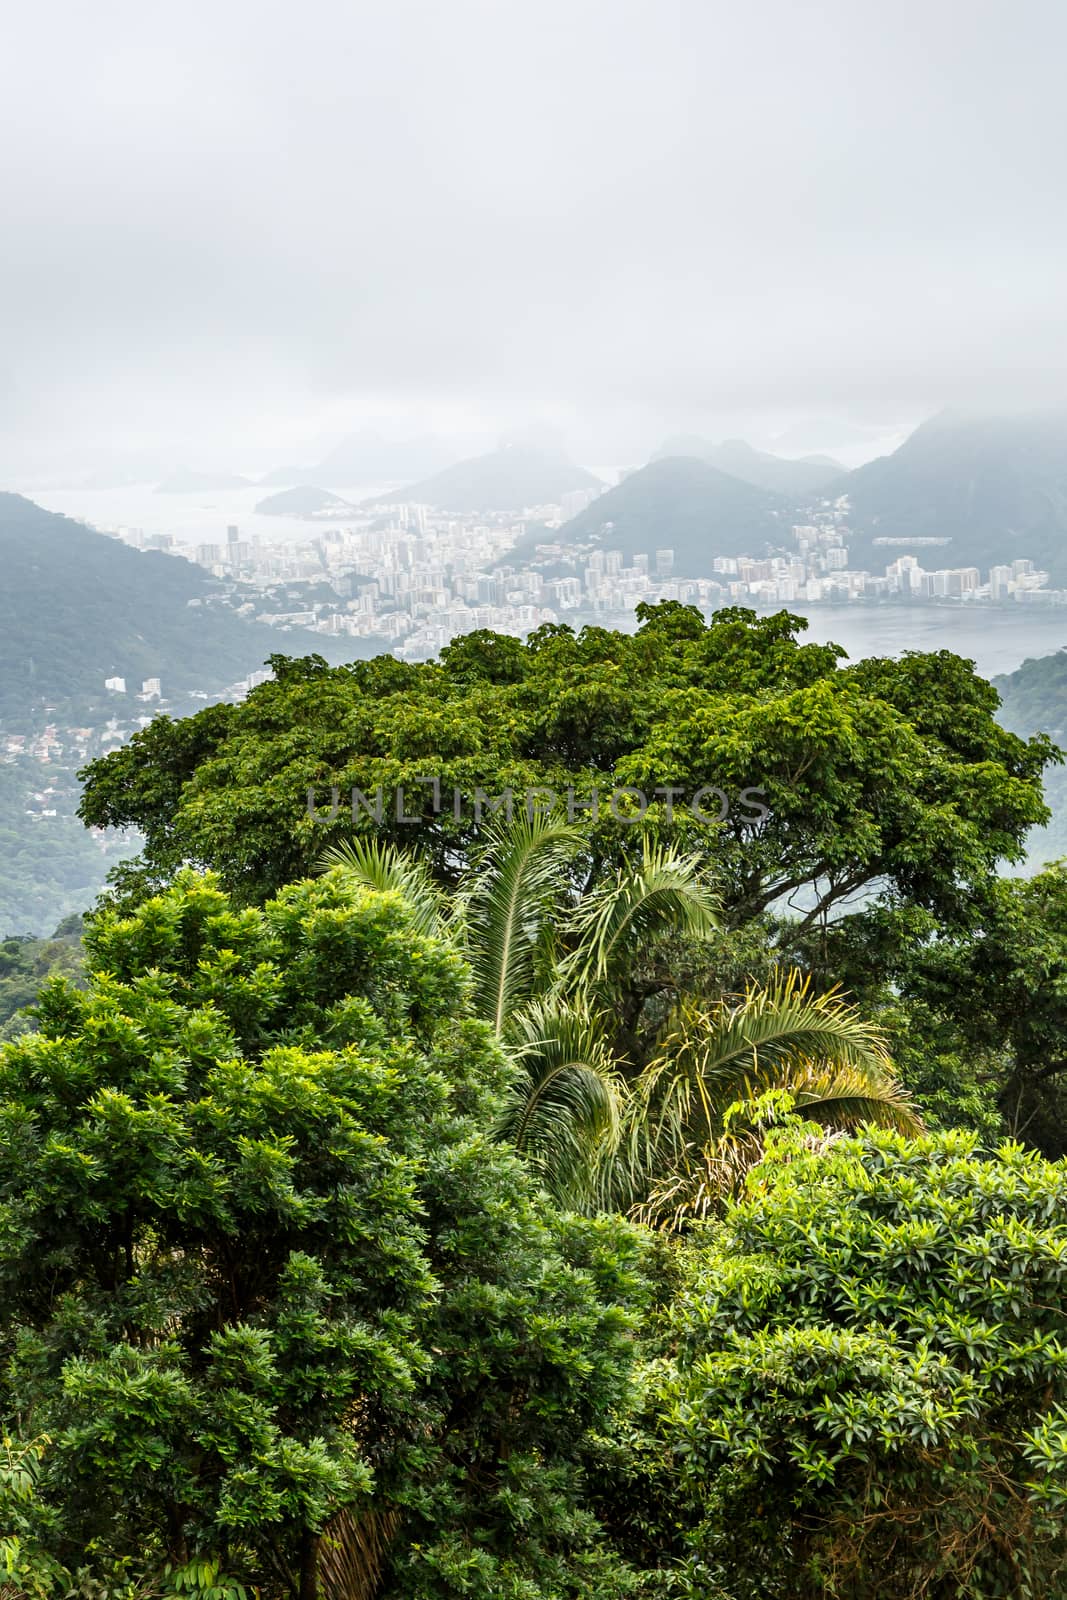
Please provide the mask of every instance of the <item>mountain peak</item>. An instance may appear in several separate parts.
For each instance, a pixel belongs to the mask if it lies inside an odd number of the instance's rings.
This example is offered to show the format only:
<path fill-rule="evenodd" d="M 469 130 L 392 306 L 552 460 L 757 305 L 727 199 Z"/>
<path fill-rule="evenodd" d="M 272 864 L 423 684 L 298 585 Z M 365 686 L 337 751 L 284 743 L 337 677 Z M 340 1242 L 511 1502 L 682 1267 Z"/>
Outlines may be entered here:
<path fill-rule="evenodd" d="M 419 503 L 433 506 L 442 511 L 458 513 L 519 512 L 534 506 L 559 503 L 568 491 L 599 488 L 599 479 L 560 452 L 513 443 L 486 454 L 456 464 L 440 472 L 375 499 L 372 503 Z"/>

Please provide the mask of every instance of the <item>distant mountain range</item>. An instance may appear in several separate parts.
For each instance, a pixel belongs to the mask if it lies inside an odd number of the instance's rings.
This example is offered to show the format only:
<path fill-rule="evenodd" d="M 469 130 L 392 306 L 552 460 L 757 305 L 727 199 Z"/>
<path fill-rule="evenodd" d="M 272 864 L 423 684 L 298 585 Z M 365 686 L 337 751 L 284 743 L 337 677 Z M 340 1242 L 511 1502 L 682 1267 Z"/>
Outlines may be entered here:
<path fill-rule="evenodd" d="M 281 466 L 260 479 L 263 486 L 311 483 L 340 488 L 418 479 L 441 470 L 450 463 L 447 450 L 440 440 L 428 437 L 399 441 L 387 440 L 374 430 L 361 430 L 346 437 L 316 465 L 300 467 Z"/>
<path fill-rule="evenodd" d="M 317 652 L 337 661 L 361 654 L 358 640 L 335 640 L 308 630 L 282 631 L 238 617 L 229 609 L 207 603 L 221 588 L 204 570 L 178 557 L 136 550 L 12 493 L 0 497 L 0 722 L 22 725 L 44 706 L 105 700 L 104 678 L 124 677 L 133 692 L 145 678 L 160 676 L 167 696 L 202 690 L 215 693 L 258 669 L 271 653 L 302 654 Z"/>
<path fill-rule="evenodd" d="M 1025 556 L 1050 573 L 1054 586 L 1067 586 L 1067 414 L 984 418 L 946 413 L 922 425 L 893 453 L 848 472 L 828 456 L 780 457 L 733 439 L 718 444 L 690 435 L 670 439 L 647 466 L 634 472 L 563 527 L 561 542 L 602 539 L 628 554 L 673 547 L 676 573 L 702 577 L 714 555 L 759 554 L 791 544 L 791 524 L 806 521 L 817 504 L 848 496 L 850 567 L 880 574 L 889 560 L 912 552 L 924 566 L 977 566 L 985 576 L 990 566 Z M 538 505 L 558 504 L 569 490 L 599 487 L 596 478 L 557 449 L 517 443 L 431 473 L 375 498 L 374 503 L 417 502 L 457 514 L 516 513 Z M 268 499 L 260 508 L 302 516 L 329 509 L 333 485 L 388 477 L 440 450 L 434 440 L 389 446 L 373 433 L 352 435 L 317 467 L 298 476 L 270 475 L 291 489 L 293 500 Z M 232 486 L 245 480 L 181 472 L 159 487 L 175 493 Z M 934 548 L 917 542 L 932 538 L 948 541 Z M 892 547 L 874 543 L 889 537 Z"/>
<path fill-rule="evenodd" d="M 460 514 L 520 512 L 529 507 L 559 503 L 563 495 L 573 490 L 599 488 L 599 479 L 558 452 L 514 446 L 506 447 L 460 463 L 377 498 L 371 504 L 410 503 L 430 505 L 440 510 Z"/>
<path fill-rule="evenodd" d="M 788 499 L 756 487 L 693 457 L 668 457 L 632 473 L 565 525 L 557 537 L 564 543 L 598 540 L 606 547 L 621 550 L 628 564 L 636 553 L 673 548 L 675 575 L 709 576 L 713 557 L 743 553 L 758 555 L 788 539 L 794 519 Z M 513 551 L 507 559 L 514 562 L 518 553 Z"/>
<path fill-rule="evenodd" d="M 991 566 L 1025 556 L 1049 571 L 1057 586 L 1067 584 L 1067 414 L 978 419 L 946 413 L 922 425 L 892 454 L 858 468 L 825 487 L 825 495 L 847 494 L 850 502 L 849 523 L 857 533 L 851 542 L 850 565 L 877 571 L 883 564 L 884 546 L 875 550 L 871 541 L 878 536 L 900 539 L 943 536 L 952 542 L 933 555 L 919 545 L 912 552 L 927 566 L 978 566 L 984 572 Z M 908 553 L 906 543 L 894 549 L 894 556 Z"/>
<path fill-rule="evenodd" d="M 805 496 L 815 492 L 844 473 L 846 468 L 828 456 L 806 456 L 799 459 L 789 459 L 758 450 L 742 440 L 734 439 L 717 444 L 690 434 L 669 438 L 651 460 L 685 457 L 703 460 L 717 469 L 754 486 L 787 496 Z"/>
<path fill-rule="evenodd" d="M 985 577 L 990 566 L 1026 556 L 1050 573 L 1053 586 L 1067 586 L 1067 415 L 979 419 L 945 413 L 920 427 L 893 453 L 849 472 L 833 471 L 826 457 L 791 462 L 753 450 L 737 440 L 718 447 L 688 437 L 671 442 L 704 454 L 664 455 L 629 476 L 564 526 L 557 537 L 564 544 L 597 539 L 630 557 L 637 552 L 674 548 L 676 574 L 707 577 L 713 556 L 760 555 L 775 547 L 792 547 L 791 525 L 807 520 L 818 505 L 847 496 L 850 567 L 880 574 L 888 562 L 910 552 L 927 568 L 977 566 Z M 798 467 L 809 479 L 809 489 L 796 488 Z M 949 541 L 935 548 L 919 542 L 932 538 Z M 892 547 L 874 543 L 890 537 Z"/>

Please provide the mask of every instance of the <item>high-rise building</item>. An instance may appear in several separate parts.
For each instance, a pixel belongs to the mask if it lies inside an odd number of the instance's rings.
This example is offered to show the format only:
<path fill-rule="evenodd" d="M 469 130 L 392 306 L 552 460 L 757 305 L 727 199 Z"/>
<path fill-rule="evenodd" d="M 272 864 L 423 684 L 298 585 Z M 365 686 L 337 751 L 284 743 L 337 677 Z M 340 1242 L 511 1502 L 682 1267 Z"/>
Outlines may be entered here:
<path fill-rule="evenodd" d="M 597 496 L 597 489 L 575 489 L 561 495 L 560 503 L 561 521 L 567 521 L 577 516 L 588 507 Z"/>
<path fill-rule="evenodd" d="M 1006 599 L 1010 595 L 1013 575 L 1011 565 L 1002 564 L 990 568 L 990 597 L 994 600 Z"/>
<path fill-rule="evenodd" d="M 673 548 L 656 549 L 655 556 L 655 573 L 657 577 L 664 578 L 671 576 L 674 564 L 674 552 Z"/>

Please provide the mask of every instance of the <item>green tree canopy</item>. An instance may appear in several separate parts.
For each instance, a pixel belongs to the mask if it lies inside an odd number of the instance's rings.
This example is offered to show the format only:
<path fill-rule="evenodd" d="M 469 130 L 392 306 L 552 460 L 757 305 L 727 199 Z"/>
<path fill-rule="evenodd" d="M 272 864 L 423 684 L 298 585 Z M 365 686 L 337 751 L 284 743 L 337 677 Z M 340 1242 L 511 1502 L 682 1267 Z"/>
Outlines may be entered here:
<path fill-rule="evenodd" d="M 707 625 L 695 609 L 672 603 L 639 607 L 640 628 L 633 636 L 597 628 L 542 627 L 524 643 L 482 632 L 457 640 L 434 662 L 407 665 L 388 657 L 333 669 L 320 660 L 275 661 L 276 680 L 258 687 L 240 706 L 214 708 L 182 723 L 158 719 L 127 746 L 89 767 L 82 813 L 91 822 L 142 828 L 148 874 L 165 877 L 184 861 L 212 866 L 237 895 L 255 901 L 308 870 L 326 844 L 352 830 L 347 798 L 353 788 L 386 794 L 381 835 L 403 846 L 419 843 L 441 878 L 453 878 L 479 831 L 469 806 L 454 816 L 451 791 L 545 788 L 584 795 L 626 784 L 645 790 L 655 820 L 713 844 L 726 917 L 737 924 L 790 894 L 813 921 L 863 890 L 885 885 L 949 917 L 1001 859 L 1020 859 L 1027 827 L 1045 818 L 1039 777 L 1053 747 L 1042 736 L 1026 742 L 998 727 L 996 692 L 964 661 L 946 652 L 843 666 L 838 647 L 802 643 L 803 618 L 723 610 Z M 616 854 L 638 831 L 603 815 L 587 834 L 591 854 Z M 685 804 L 708 785 L 727 796 L 728 814 L 722 822 L 694 822 Z M 309 788 L 328 810 L 331 784 L 345 797 L 329 826 L 308 816 Z M 413 825 L 397 822 L 390 803 L 397 784 L 420 819 Z M 435 811 L 427 776 L 441 779 L 443 805 Z M 708 797 L 700 809 L 718 817 L 722 802 Z"/>
<path fill-rule="evenodd" d="M 580 1463 L 587 1435 L 625 1397 L 634 1336 L 626 1307 L 639 1291 L 639 1236 L 620 1223 L 558 1219 L 514 1155 L 487 1136 L 507 1071 L 485 1025 L 469 1019 L 469 973 L 453 949 L 420 933 L 398 894 L 354 893 L 337 874 L 292 886 L 260 908 L 236 909 L 215 882 L 189 875 L 127 917 L 104 911 L 87 932 L 88 989 L 57 980 L 43 991 L 36 1030 L 0 1049 L 0 1405 L 15 1481 L 34 1485 L 18 1504 L 18 1579 L 28 1589 L 59 1569 L 84 1568 L 100 1582 L 117 1568 L 158 1592 L 165 1566 L 200 1559 L 267 1595 L 313 1595 L 319 1574 L 344 1561 L 371 1560 L 381 1594 L 413 1597 L 618 1596 L 628 1585 L 580 1504 Z"/>
<path fill-rule="evenodd" d="M 832 949 L 832 958 L 846 960 L 853 983 L 861 984 L 863 967 L 882 968 L 892 984 L 895 1001 L 918 1026 L 920 1044 L 929 1060 L 937 1044 L 992 1067 L 998 1105 L 1010 1131 L 1057 1159 L 1067 1152 L 1067 866 L 1061 862 L 1029 878 L 994 879 L 972 903 L 966 924 L 947 931 L 934 928 L 929 920 L 901 913 L 877 913 L 865 919 L 868 938 L 853 950 Z"/>

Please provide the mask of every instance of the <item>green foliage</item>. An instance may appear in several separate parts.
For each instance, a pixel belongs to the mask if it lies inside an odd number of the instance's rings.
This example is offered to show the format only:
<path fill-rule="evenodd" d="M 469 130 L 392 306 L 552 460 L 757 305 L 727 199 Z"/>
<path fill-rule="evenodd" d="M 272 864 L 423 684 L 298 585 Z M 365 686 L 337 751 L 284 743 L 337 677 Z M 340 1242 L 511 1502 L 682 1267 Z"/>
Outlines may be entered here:
<path fill-rule="evenodd" d="M 837 647 L 801 644 L 802 618 L 726 609 L 708 625 L 693 608 L 666 603 L 641 607 L 635 636 L 594 628 L 541 628 L 524 643 L 479 633 L 446 648 L 439 661 L 412 666 L 387 657 L 332 670 L 316 659 L 279 664 L 278 681 L 259 686 L 239 708 L 152 728 L 89 769 L 82 813 L 90 822 L 143 828 L 146 871 L 163 878 L 186 860 L 213 866 L 240 897 L 255 900 L 310 869 L 326 845 L 352 833 L 345 801 L 329 821 L 330 786 L 386 797 L 380 837 L 422 851 L 441 880 L 452 881 L 482 834 L 470 807 L 452 812 L 451 791 L 573 787 L 579 797 L 623 783 L 688 793 L 716 784 L 732 802 L 724 823 L 699 823 L 664 793 L 651 805 L 650 820 L 673 827 L 681 845 L 714 846 L 726 921 L 734 926 L 757 917 L 784 895 L 799 894 L 811 923 L 864 888 L 889 886 L 946 917 L 958 916 L 1001 859 L 1019 859 L 1027 827 L 1045 818 L 1039 781 L 1049 742 L 1025 743 L 996 726 L 996 692 L 949 652 L 841 667 Z M 606 814 L 582 823 L 586 864 L 619 855 L 633 831 Z M 422 812 L 414 826 L 397 820 L 390 804 L 397 784 Z M 768 818 L 741 797 L 750 787 L 764 789 Z M 440 777 L 445 803 L 435 812 L 426 773 Z M 327 809 L 320 822 L 307 815 L 309 787 Z M 376 826 L 362 814 L 361 832 Z"/>
<path fill-rule="evenodd" d="M 886 1131 L 825 1144 L 802 1130 L 785 1134 L 750 1180 L 748 1196 L 688 1250 L 688 1283 L 666 1321 L 668 1359 L 650 1372 L 662 1459 L 676 1463 L 676 1486 L 690 1516 L 680 1593 L 752 1600 L 797 1594 L 836 1600 L 912 1600 L 927 1594 L 957 1600 L 1060 1594 L 1067 1583 L 1067 1416 L 1067 1171 L 1011 1144 L 985 1156 L 973 1135 L 950 1133 L 910 1140 Z"/>
<path fill-rule="evenodd" d="M 17 1452 L 37 1451 L 31 1510 L 11 1533 L 43 1574 L 54 1564 L 101 1584 L 124 1564 L 131 1581 L 208 1594 L 245 1583 L 266 1596 L 309 1593 L 321 1561 L 346 1528 L 357 1546 L 375 1521 L 396 1530 L 379 1555 L 381 1593 L 399 1598 L 622 1595 L 628 1582 L 580 1501 L 585 1435 L 624 1402 L 634 1337 L 627 1307 L 639 1293 L 640 1241 L 620 1223 L 557 1219 L 511 1153 L 488 1134 L 508 1073 L 485 1027 L 469 1019 L 467 971 L 452 947 L 420 934 L 396 893 L 356 892 L 337 874 L 291 887 L 260 909 L 236 909 L 214 882 L 188 875 L 129 917 L 105 910 L 87 932 L 88 989 L 52 982 L 39 1002 L 39 1029 L 0 1049 L 0 1405 Z"/>
<path fill-rule="evenodd" d="M 943 1123 L 959 1122 L 965 1110 L 973 1126 L 988 1130 L 991 1117 L 999 1116 L 1009 1132 L 1056 1158 L 1067 1153 L 1067 1051 L 1067 865 L 1058 863 L 1029 879 L 998 879 L 973 900 L 966 923 L 946 930 L 908 907 L 867 913 L 851 930 L 834 930 L 823 956 L 871 1004 L 883 1005 L 909 1081 Z"/>
<path fill-rule="evenodd" d="M 896 1081 L 882 1035 L 835 990 L 813 995 L 808 981 L 789 971 L 737 998 L 724 998 L 709 1006 L 689 997 L 676 1008 L 629 1100 L 621 1150 L 610 1174 L 608 1192 L 618 1203 L 631 1204 L 644 1219 L 679 1227 L 712 1214 L 762 1154 L 764 1127 L 795 1108 L 826 1129 L 847 1130 L 869 1123 L 916 1134 L 922 1125 Z"/>
<path fill-rule="evenodd" d="M 348 882 L 376 892 L 397 892 L 403 896 L 414 927 L 422 934 L 442 934 L 446 931 L 447 901 L 439 885 L 435 883 L 425 862 L 419 858 L 403 856 L 393 848 L 373 839 L 355 838 L 329 847 L 324 851 L 319 864 L 324 870 L 341 869 Z"/>
<path fill-rule="evenodd" d="M 500 1035 L 524 1002 L 531 1000 L 545 981 L 545 939 L 552 934 L 552 911 L 561 903 L 561 867 L 578 851 L 578 830 L 536 818 L 493 829 L 477 853 L 474 869 L 462 883 L 458 907 L 459 925 L 474 977 L 476 1008 Z"/>
<path fill-rule="evenodd" d="M 449 913 L 422 860 L 361 839 L 324 852 L 323 862 L 355 885 L 392 888 L 405 895 L 413 920 L 450 934 L 473 968 L 475 1010 L 490 1023 L 517 1066 L 495 1128 L 524 1155 L 555 1198 L 581 1209 L 616 1208 L 679 1227 L 712 1211 L 760 1154 L 763 1108 L 740 1137 L 736 1102 L 803 1106 L 806 1114 L 833 1128 L 852 1128 L 866 1121 L 914 1131 L 921 1125 L 893 1078 L 881 1035 L 834 991 L 815 996 L 800 975 L 773 973 L 764 987 L 749 986 L 743 998 L 675 993 L 673 969 L 633 981 L 632 951 L 653 957 L 675 937 L 695 946 L 717 932 L 716 900 L 700 857 L 643 839 L 640 857 L 591 881 L 576 882 L 572 864 L 580 844 L 579 830 L 538 817 L 492 827 L 471 868 L 461 878 Z"/>
<path fill-rule="evenodd" d="M 988 1153 L 1003 1123 L 1049 1152 L 1063 1149 L 1067 968 L 1067 870 L 998 881 L 997 863 L 1020 859 L 1052 747 L 998 727 L 996 692 L 947 651 L 842 667 L 836 647 L 801 644 L 799 619 L 725 610 L 708 626 L 692 607 L 641 607 L 636 635 L 546 626 L 525 642 L 481 632 L 453 642 L 435 663 L 287 661 L 244 704 L 154 724 L 87 774 L 86 819 L 143 828 L 147 846 L 87 935 L 89 987 L 46 986 L 37 1027 L 0 1049 L 0 1569 L 28 1596 L 174 1594 L 385 1600 L 775 1600 L 1018 1600 L 1067 1592 L 1067 1172 L 1012 1143 Z M 449 790 L 608 789 L 624 783 L 663 792 L 640 826 L 555 814 L 486 825 L 450 805 Z M 325 802 L 331 785 L 387 795 L 382 825 L 307 816 L 308 786 Z M 677 799 L 713 783 L 732 798 L 723 823 L 696 821 Z M 26 983 L 26 946 L 0 945 L 0 989 Z M 422 814 L 409 826 L 388 805 L 399 784 Z M 610 1213 L 629 1208 L 666 1228 L 653 1236 Z M 769 817 L 736 804 L 748 786 L 762 789 Z M 591 1215 L 558 1215 L 548 1195 Z"/>
<path fill-rule="evenodd" d="M 516 1067 L 496 1121 L 496 1132 L 521 1151 L 550 1192 L 565 1203 L 588 1210 L 600 1192 L 600 1169 L 615 1153 L 626 1094 L 625 1073 L 637 1069 L 627 1050 L 643 1001 L 657 986 L 630 987 L 628 953 L 636 942 L 649 953 L 674 932 L 697 936 L 713 927 L 713 897 L 698 858 L 644 840 L 638 861 L 582 885 L 572 866 L 582 843 L 580 829 L 536 816 L 492 825 L 447 902 L 421 858 L 360 838 L 325 850 L 320 863 L 355 886 L 393 889 L 403 895 L 414 923 L 450 938 L 472 968 L 474 1009 L 500 1037 Z"/>

